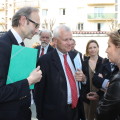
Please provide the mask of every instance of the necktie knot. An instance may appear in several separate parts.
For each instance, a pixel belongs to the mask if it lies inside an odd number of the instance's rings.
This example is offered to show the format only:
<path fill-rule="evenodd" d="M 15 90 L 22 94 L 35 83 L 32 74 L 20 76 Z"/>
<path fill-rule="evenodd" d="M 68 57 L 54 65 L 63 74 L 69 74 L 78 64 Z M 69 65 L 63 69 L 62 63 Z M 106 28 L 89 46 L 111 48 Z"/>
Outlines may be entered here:
<path fill-rule="evenodd" d="M 24 43 L 24 42 L 19 43 L 23 46 L 25 46 Z"/>
<path fill-rule="evenodd" d="M 63 56 L 66 61 L 67 58 L 67 54 L 64 54 Z"/>
<path fill-rule="evenodd" d="M 44 51 L 44 48 L 42 48 L 42 51 Z"/>

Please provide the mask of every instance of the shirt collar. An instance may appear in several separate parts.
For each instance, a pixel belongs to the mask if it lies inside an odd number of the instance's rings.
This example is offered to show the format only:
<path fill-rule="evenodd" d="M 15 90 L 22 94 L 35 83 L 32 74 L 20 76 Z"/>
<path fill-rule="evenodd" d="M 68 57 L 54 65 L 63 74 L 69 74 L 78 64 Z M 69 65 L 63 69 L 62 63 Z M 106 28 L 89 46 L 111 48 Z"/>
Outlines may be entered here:
<path fill-rule="evenodd" d="M 11 31 L 16 39 L 19 45 L 22 41 L 22 39 L 18 33 L 12 28 Z"/>
<path fill-rule="evenodd" d="M 58 53 L 58 54 L 63 56 L 64 54 L 56 48 L 56 49 Z M 69 54 L 67 53 L 66 53 L 67 55 Z"/>

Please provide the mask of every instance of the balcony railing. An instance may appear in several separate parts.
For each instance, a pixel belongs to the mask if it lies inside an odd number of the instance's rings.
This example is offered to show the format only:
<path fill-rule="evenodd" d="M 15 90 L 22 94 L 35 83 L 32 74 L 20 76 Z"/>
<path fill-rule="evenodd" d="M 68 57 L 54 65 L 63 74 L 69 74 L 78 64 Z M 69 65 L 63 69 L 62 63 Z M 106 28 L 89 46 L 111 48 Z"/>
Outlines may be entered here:
<path fill-rule="evenodd" d="M 110 1 L 104 0 L 89 0 L 88 3 L 88 5 L 100 5 L 98 4 L 103 5 L 114 5 L 115 4 L 115 0 L 108 0 Z"/>
<path fill-rule="evenodd" d="M 88 15 L 88 20 L 111 20 L 116 19 L 116 14 L 114 13 L 91 13 L 89 14 Z"/>
<path fill-rule="evenodd" d="M 29 1 L 17 1 L 13 4 L 16 6 L 14 7 L 18 9 L 22 7 L 27 5 L 28 6 L 36 7 L 39 8 L 40 7 L 39 0 L 34 0 L 34 2 L 31 0 L 27 0 Z"/>

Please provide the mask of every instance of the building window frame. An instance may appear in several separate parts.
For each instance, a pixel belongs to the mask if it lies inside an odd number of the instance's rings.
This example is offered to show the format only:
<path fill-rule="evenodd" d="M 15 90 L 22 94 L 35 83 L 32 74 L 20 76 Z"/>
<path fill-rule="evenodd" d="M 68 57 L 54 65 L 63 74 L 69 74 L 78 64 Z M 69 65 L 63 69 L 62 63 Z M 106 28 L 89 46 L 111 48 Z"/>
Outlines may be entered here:
<path fill-rule="evenodd" d="M 77 30 L 81 30 L 81 32 L 84 28 L 84 23 L 78 23 L 77 26 Z"/>
<path fill-rule="evenodd" d="M 66 9 L 64 8 L 60 8 L 59 11 L 60 15 L 66 15 Z"/>
<path fill-rule="evenodd" d="M 48 13 L 48 9 L 42 9 L 42 16 L 47 16 Z"/>

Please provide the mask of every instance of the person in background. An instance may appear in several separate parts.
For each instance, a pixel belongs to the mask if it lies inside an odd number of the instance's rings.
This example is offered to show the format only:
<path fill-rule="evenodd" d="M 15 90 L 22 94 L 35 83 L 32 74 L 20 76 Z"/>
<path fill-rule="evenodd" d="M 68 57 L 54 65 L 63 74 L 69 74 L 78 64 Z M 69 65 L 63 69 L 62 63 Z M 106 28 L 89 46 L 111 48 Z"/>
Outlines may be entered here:
<path fill-rule="evenodd" d="M 60 25 L 54 29 L 53 34 L 54 39 L 56 39 L 56 47 L 54 50 L 39 58 L 37 66 L 38 65 L 40 65 L 43 73 L 43 76 L 40 83 L 36 84 L 35 85 L 35 100 L 38 120 L 78 120 L 78 106 L 80 97 L 79 92 L 80 94 L 80 89 L 78 85 L 78 81 L 84 81 L 85 77 L 82 71 L 78 69 L 76 72 L 75 69 L 73 62 L 73 54 L 68 53 L 71 49 L 72 32 L 69 27 L 68 27 L 64 25 Z"/>
<path fill-rule="evenodd" d="M 42 73 L 39 66 L 25 79 L 21 80 L 17 82 L 6 85 L 6 83 L 8 72 L 10 62 L 11 52 L 12 45 L 23 45 L 23 42 L 25 38 L 31 39 L 39 30 L 40 20 L 39 14 L 39 10 L 37 8 L 29 7 L 23 7 L 15 13 L 12 19 L 12 29 L 7 32 L 1 37 L 0 38 L 0 120 L 31 120 L 31 113 L 30 109 L 31 99 L 29 86 L 32 84 L 39 82 L 42 76 Z"/>
<path fill-rule="evenodd" d="M 81 83 L 81 88 L 80 93 L 81 97 L 80 100 L 79 98 L 80 102 L 82 104 L 79 104 L 78 109 L 78 113 L 80 120 L 85 120 L 85 116 L 84 109 L 83 102 L 82 102 L 80 101 L 83 101 L 82 99 L 83 89 L 83 84 L 85 84 L 81 82 L 80 85 Z M 71 51 L 69 53 L 73 54 L 73 55 L 75 58 L 78 53 L 80 57 L 81 70 L 82 70 L 83 62 L 82 55 L 83 54 L 75 49 L 76 43 L 76 42 L 73 38 L 71 41 Z"/>
<path fill-rule="evenodd" d="M 83 71 L 86 76 L 86 84 L 84 85 L 83 94 L 84 106 L 86 119 L 89 120 L 95 120 L 95 116 L 96 108 L 98 103 L 97 99 L 96 101 L 91 101 L 88 99 L 87 98 L 87 94 L 92 91 L 92 92 L 96 92 L 99 90 L 93 85 L 92 80 L 94 73 L 98 72 L 101 67 L 102 62 L 103 58 L 99 56 L 99 46 L 96 40 L 92 40 L 88 41 L 88 42 L 86 46 L 86 55 L 89 57 L 85 59 L 83 63 Z"/>
<path fill-rule="evenodd" d="M 52 41 L 50 41 L 50 45 L 54 48 L 56 48 L 56 42 L 53 36 Z"/>
<path fill-rule="evenodd" d="M 105 58 L 102 63 L 101 68 L 98 72 L 99 73 L 95 73 L 93 76 L 93 82 L 94 86 L 95 86 L 100 90 L 96 92 L 98 93 L 97 94 L 99 95 L 99 100 L 103 98 L 104 92 L 106 92 L 107 89 L 110 81 L 111 79 L 114 75 L 115 73 L 116 75 L 116 71 L 117 73 L 119 69 L 118 68 L 115 64 L 110 62 L 109 59 Z"/>
<path fill-rule="evenodd" d="M 73 38 L 71 41 L 71 51 L 69 51 L 75 55 L 76 56 L 79 52 L 81 63 L 83 63 L 82 55 L 83 54 L 75 49 L 76 43 L 76 42 Z"/>
<path fill-rule="evenodd" d="M 52 34 L 50 30 L 42 29 L 44 30 L 40 30 L 39 36 L 40 36 L 41 45 L 37 46 L 36 49 L 38 49 L 38 53 L 39 57 L 53 50 L 54 48 L 49 44 L 52 38 Z"/>
<path fill-rule="evenodd" d="M 118 71 L 111 79 L 106 92 L 103 98 L 99 103 L 98 107 L 97 108 L 97 120 L 120 120 L 120 92 L 119 94 L 120 88 L 120 72 Z M 119 30 L 115 30 L 108 33 L 108 38 L 109 36 L 108 42 L 108 46 L 106 50 L 106 52 L 110 61 L 111 62 L 115 64 L 119 69 L 120 71 L 120 28 Z"/>

